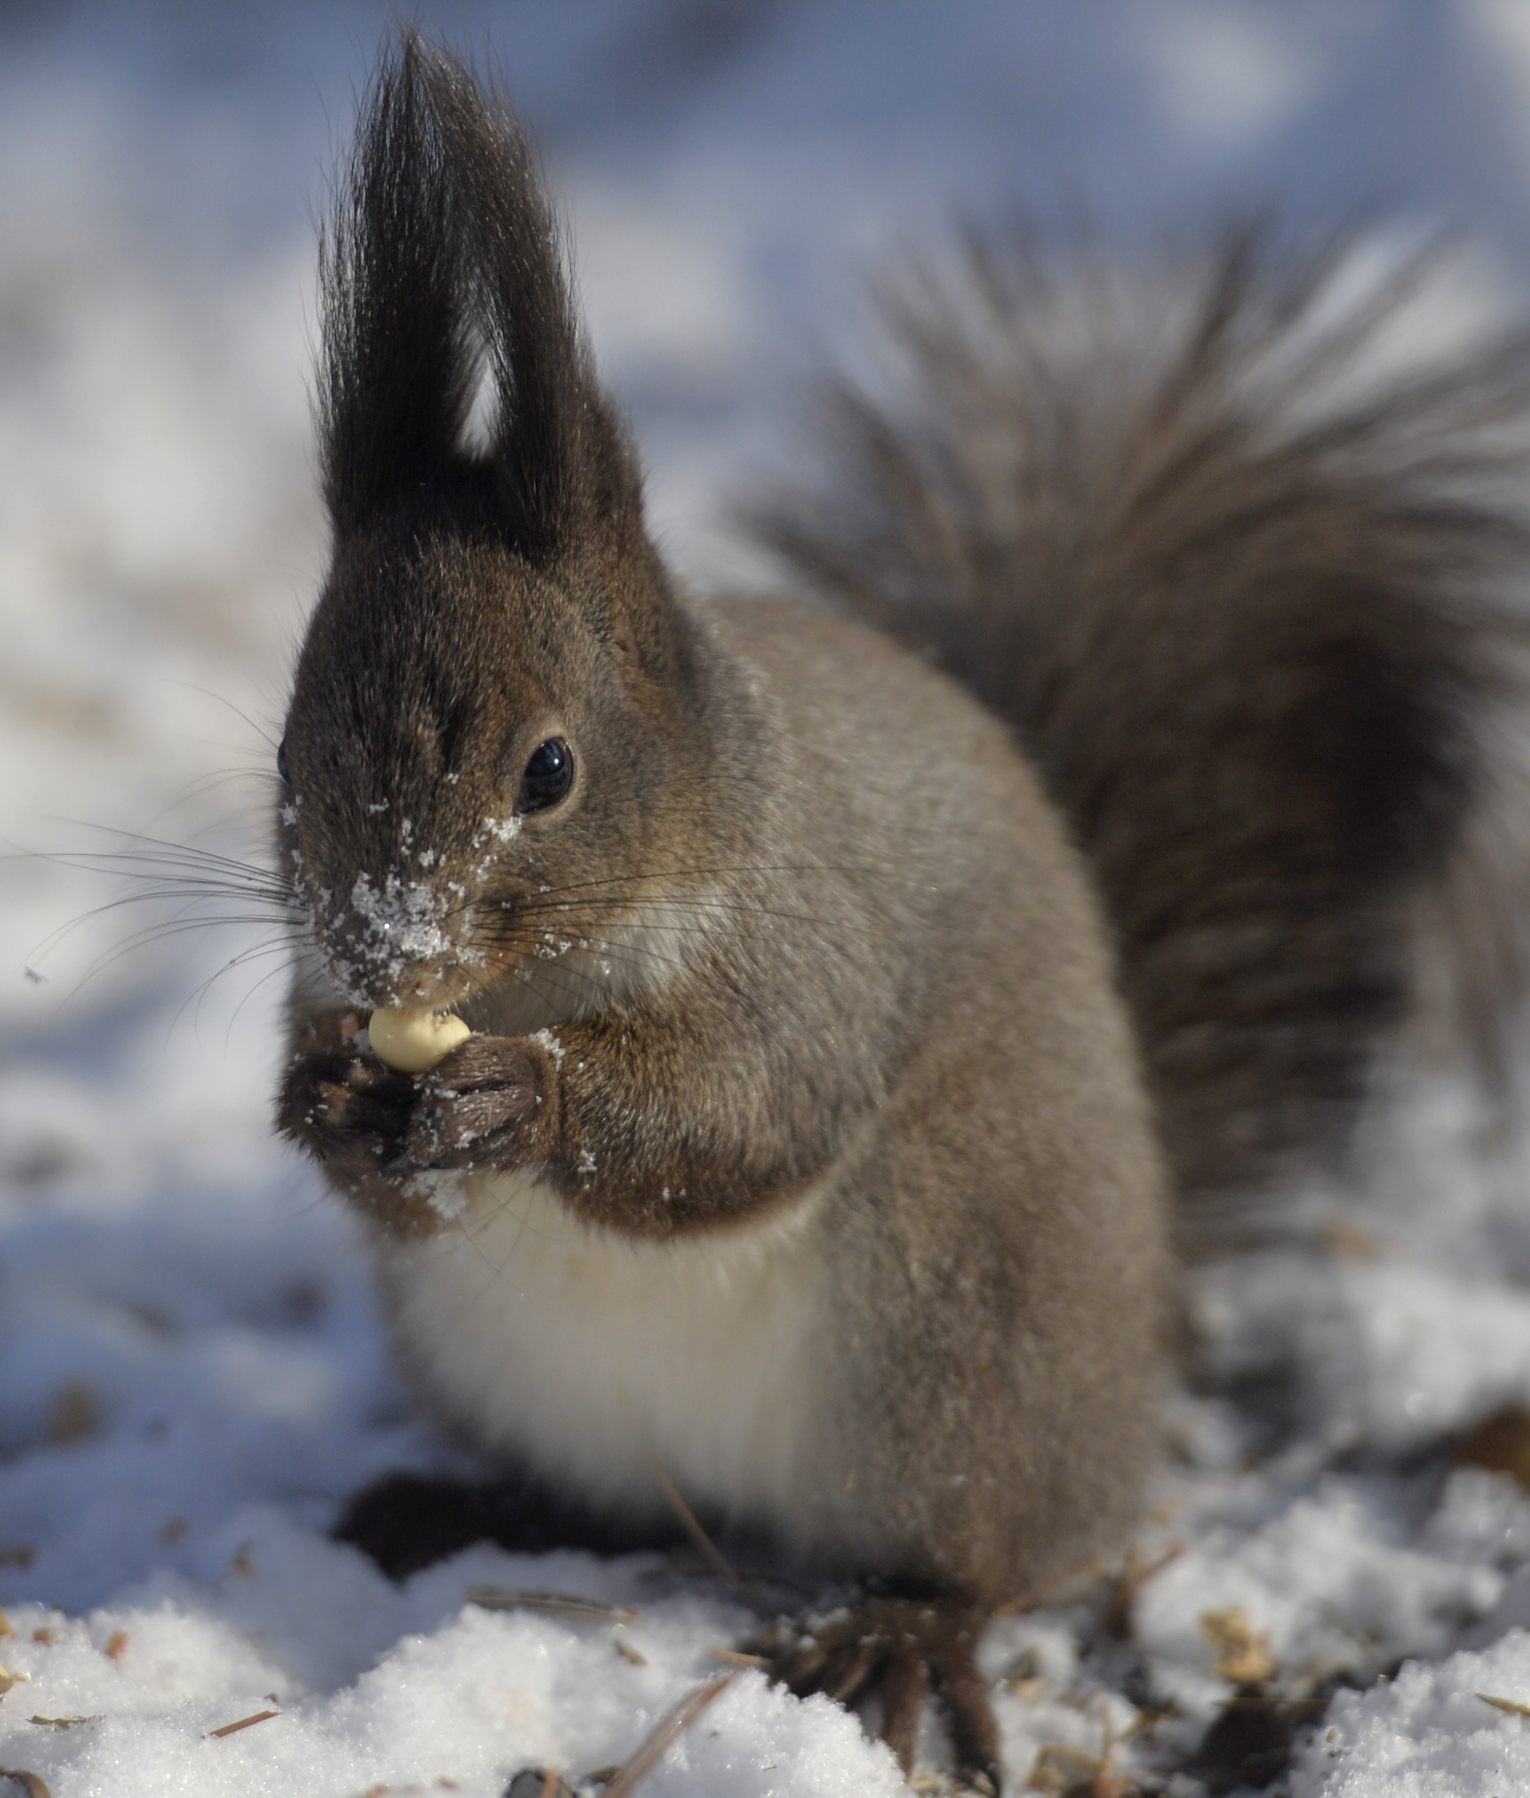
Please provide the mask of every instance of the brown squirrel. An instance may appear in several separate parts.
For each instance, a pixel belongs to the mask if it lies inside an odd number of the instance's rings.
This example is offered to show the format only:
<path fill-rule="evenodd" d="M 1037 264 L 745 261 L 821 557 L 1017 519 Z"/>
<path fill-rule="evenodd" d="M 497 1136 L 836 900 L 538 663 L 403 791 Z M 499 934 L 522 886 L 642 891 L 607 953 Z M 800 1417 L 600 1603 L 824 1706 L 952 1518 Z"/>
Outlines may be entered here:
<path fill-rule="evenodd" d="M 997 1737 L 971 1653 L 985 1615 L 1123 1541 L 1155 1463 L 1168 1367 L 1174 1222 L 1268 1190 L 1299 1156 L 1340 1154 L 1380 1053 L 1417 1004 L 1419 942 L 1473 944 L 1477 1012 L 1496 1016 L 1485 820 L 1496 786 L 1485 723 L 1509 695 L 1514 618 L 1499 593 L 1526 550 L 1513 510 L 1494 499 L 1524 407 L 1524 358 L 1512 349 L 1333 400 L 1397 299 L 1335 310 L 1332 257 L 1280 257 L 1257 230 L 1230 239 L 1188 303 L 1097 286 L 1070 299 L 1019 237 L 981 242 L 891 308 L 909 384 L 886 408 L 843 390 L 833 402 L 834 477 L 816 500 L 774 507 L 763 528 L 817 601 L 704 602 L 678 588 L 645 531 L 638 460 L 583 341 L 549 208 L 518 125 L 456 62 L 407 35 L 376 76 L 322 263 L 321 447 L 334 559 L 300 654 L 281 750 L 280 858 L 305 916 L 279 1122 L 371 1223 L 400 1355 L 430 1407 L 505 1472 L 483 1489 L 400 1476 L 359 1497 L 338 1530 L 399 1575 L 484 1534 L 514 1546 L 653 1542 L 672 1527 L 656 1463 L 711 1526 L 767 1544 L 783 1565 L 864 1582 L 861 1602 L 770 1650 L 794 1690 L 882 1694 L 885 1734 L 909 1768 L 929 1679 L 946 1702 L 962 1767 L 997 1782 Z M 475 1033 L 427 1074 L 396 1073 L 368 1050 L 370 1008 L 453 1009 Z M 480 382 L 494 400 L 483 441 L 468 430 Z"/>

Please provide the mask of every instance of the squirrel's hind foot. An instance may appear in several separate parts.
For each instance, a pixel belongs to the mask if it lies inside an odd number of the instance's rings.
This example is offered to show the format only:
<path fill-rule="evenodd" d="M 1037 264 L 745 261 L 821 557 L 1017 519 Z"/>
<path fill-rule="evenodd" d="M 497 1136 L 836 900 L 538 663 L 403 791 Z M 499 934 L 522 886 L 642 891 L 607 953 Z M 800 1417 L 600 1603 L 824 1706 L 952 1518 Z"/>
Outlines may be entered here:
<path fill-rule="evenodd" d="M 849 1707 L 872 1695 L 881 1701 L 881 1732 L 907 1778 L 914 1769 L 925 1697 L 932 1689 L 949 1731 L 960 1775 L 974 1792 L 996 1794 L 1002 1789 L 998 1734 L 987 1686 L 973 1658 L 989 1613 L 954 1600 L 865 1597 L 837 1610 L 779 1622 L 750 1640 L 749 1649 L 769 1662 L 771 1678 L 801 1698 L 820 1692 Z"/>

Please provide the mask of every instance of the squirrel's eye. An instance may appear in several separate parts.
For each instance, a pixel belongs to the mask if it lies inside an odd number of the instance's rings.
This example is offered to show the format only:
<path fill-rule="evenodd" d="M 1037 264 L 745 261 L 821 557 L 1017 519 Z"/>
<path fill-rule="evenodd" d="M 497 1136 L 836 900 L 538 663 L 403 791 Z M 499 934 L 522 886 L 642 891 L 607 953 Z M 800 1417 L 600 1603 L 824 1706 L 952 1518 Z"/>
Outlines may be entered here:
<path fill-rule="evenodd" d="M 516 806 L 517 813 L 529 813 L 549 809 L 559 803 L 567 794 L 572 784 L 574 769 L 573 756 L 566 741 L 560 738 L 552 738 L 539 745 L 528 760 L 522 779 Z"/>
<path fill-rule="evenodd" d="M 278 745 L 276 752 L 276 765 L 279 778 L 284 785 L 290 785 L 290 775 L 287 758 L 285 740 L 284 738 Z"/>

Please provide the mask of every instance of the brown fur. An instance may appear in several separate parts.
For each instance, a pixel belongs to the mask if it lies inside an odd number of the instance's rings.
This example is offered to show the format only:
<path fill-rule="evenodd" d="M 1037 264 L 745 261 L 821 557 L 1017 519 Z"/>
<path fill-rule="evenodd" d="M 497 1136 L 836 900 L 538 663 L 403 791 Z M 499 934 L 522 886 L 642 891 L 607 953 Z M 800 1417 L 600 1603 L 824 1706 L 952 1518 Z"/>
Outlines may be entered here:
<path fill-rule="evenodd" d="M 520 138 L 481 110 L 463 73 L 414 44 L 383 75 L 362 137 L 349 218 L 327 259 L 326 469 L 336 532 L 335 562 L 299 660 L 284 747 L 292 788 L 281 845 L 312 914 L 325 1001 L 299 990 L 281 1122 L 398 1234 L 429 1227 L 407 1178 L 418 1166 L 536 1167 L 591 1226 L 654 1237 L 718 1228 L 832 1182 L 822 1233 L 837 1300 L 824 1354 L 819 1482 L 793 1518 L 758 1518 L 814 1558 L 997 1597 L 1086 1553 L 1125 1523 L 1151 1450 L 1162 1262 L 1159 1166 L 1087 876 L 1005 732 L 952 685 L 860 628 L 766 605 L 710 613 L 672 594 L 629 501 L 603 506 L 590 493 L 635 490 L 631 465 L 555 287 L 544 207 L 533 191 L 503 201 L 526 235 L 505 253 L 538 263 L 532 319 L 501 321 L 492 282 L 472 279 L 476 261 L 505 250 L 475 208 L 530 181 Z M 350 1050 L 357 1087 L 337 1077 L 333 1016 L 379 1003 L 452 1004 L 487 1028 L 399 1101 L 399 1080 Z M 395 876 L 453 896 L 434 952 L 396 957 L 343 896 Z M 530 747 L 555 728 L 571 742 L 580 774 L 571 799 L 486 848 L 483 821 L 505 816 Z M 450 361 L 479 336 L 505 343 L 500 435 L 483 457 L 454 446 L 467 379 Z M 504 478 L 504 444 L 554 444 L 542 524 L 525 526 L 526 481 Z M 599 469 L 557 464 L 576 419 Z M 447 387 L 438 441 L 422 428 L 435 388 Z M 436 332 L 435 351 L 412 359 L 402 348 L 414 331 Z M 423 323 L 417 290 L 428 272 L 441 289 Z M 388 445 L 410 428 L 418 440 L 401 463 Z M 622 946 L 645 931 L 664 935 L 663 949 Z M 533 1027 L 558 1024 L 556 1059 Z M 557 932 L 577 947 L 537 958 Z"/>
<path fill-rule="evenodd" d="M 427 1354 L 397 1244 L 446 1227 L 430 1184 L 456 1169 L 520 1178 L 555 1196 L 579 1243 L 769 1246 L 774 1220 L 809 1246 L 797 1340 L 807 1372 L 787 1396 L 802 1462 L 789 1492 L 746 1492 L 722 1521 L 764 1532 L 797 1561 L 986 1606 L 1062 1574 L 1122 1537 L 1155 1457 L 1168 1260 L 1164 1147 L 1184 1193 L 1225 1200 L 1348 1116 L 1378 1037 L 1404 1010 L 1410 908 L 1450 859 L 1483 780 L 1473 721 L 1495 688 L 1486 582 L 1520 544 L 1506 520 L 1441 485 L 1474 469 L 1498 389 L 1483 376 L 1412 390 L 1327 427 L 1284 422 L 1259 374 L 1317 303 L 1321 282 L 1266 276 L 1248 244 L 1224 256 L 1178 346 L 1143 364 L 1123 348 L 1050 358 L 1023 278 L 974 250 L 967 290 L 902 315 L 916 385 L 903 411 L 843 399 L 845 483 L 833 503 L 775 518 L 771 534 L 812 582 L 917 640 L 926 661 L 856 623 L 762 601 L 712 608 L 675 591 L 644 532 L 636 463 L 584 349 L 523 138 L 456 65 L 409 39 L 378 77 L 325 267 L 324 463 L 335 557 L 299 660 L 287 722 L 280 852 L 313 928 L 296 983 L 281 1127 L 318 1157 L 377 1227 L 406 1358 L 441 1411 L 548 1483 L 561 1450 L 495 1401 L 535 1371 L 507 1364 L 489 1390 L 453 1377 L 482 1313 L 435 1317 Z M 480 1034 L 419 1080 L 383 1071 L 343 1020 L 391 1004 L 455 1006 Z M 529 755 L 552 736 L 572 746 L 575 783 L 562 804 L 512 817 Z M 498 397 L 488 448 L 464 445 L 466 410 L 480 374 Z M 1286 363 L 1310 386 L 1336 354 L 1332 335 Z M 916 1706 L 923 1673 L 898 1661 L 899 1690 Z M 621 1501 L 640 1522 L 655 1495 Z"/>

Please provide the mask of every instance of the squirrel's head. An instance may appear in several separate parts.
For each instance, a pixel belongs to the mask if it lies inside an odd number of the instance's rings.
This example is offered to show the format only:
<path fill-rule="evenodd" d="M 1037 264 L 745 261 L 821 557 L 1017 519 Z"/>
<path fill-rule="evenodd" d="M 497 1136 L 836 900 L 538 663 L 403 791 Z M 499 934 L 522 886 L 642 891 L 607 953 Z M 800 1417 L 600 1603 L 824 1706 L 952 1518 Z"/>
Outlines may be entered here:
<path fill-rule="evenodd" d="M 573 307 L 556 233 L 522 133 L 457 64 L 408 37 L 375 78 L 347 179 L 321 251 L 323 343 L 319 398 L 322 467 L 334 541 L 331 568 L 301 651 L 282 745 L 279 849 L 334 987 L 356 1005 L 447 1006 L 561 957 L 572 943 L 620 961 L 623 924 L 661 878 L 695 860 L 705 763 L 693 637 L 644 529 L 640 475 L 624 427 L 598 386 Z M 483 387 L 490 424 L 470 443 L 469 415 Z"/>

